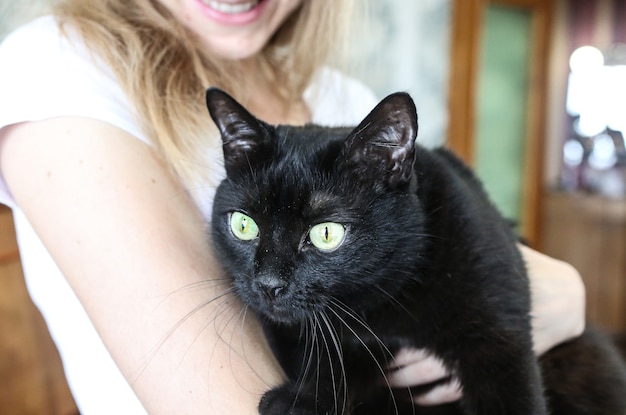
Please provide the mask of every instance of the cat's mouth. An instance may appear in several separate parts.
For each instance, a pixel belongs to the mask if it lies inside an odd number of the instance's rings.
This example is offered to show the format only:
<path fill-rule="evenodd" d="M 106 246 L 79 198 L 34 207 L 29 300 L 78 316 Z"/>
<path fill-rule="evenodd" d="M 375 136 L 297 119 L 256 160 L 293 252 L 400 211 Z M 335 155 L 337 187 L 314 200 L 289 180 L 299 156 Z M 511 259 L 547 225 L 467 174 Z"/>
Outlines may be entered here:
<path fill-rule="evenodd" d="M 319 307 L 307 301 L 305 304 L 298 300 L 297 296 L 286 294 L 279 298 L 269 298 L 263 294 L 257 295 L 255 300 L 251 304 L 256 313 L 271 322 L 283 325 L 296 325 L 309 320 Z"/>
<path fill-rule="evenodd" d="M 281 309 L 275 309 L 270 312 L 264 312 L 263 315 L 267 320 L 277 324 L 286 325 L 295 325 L 304 320 L 295 316 L 297 315 L 289 310 Z"/>
<path fill-rule="evenodd" d="M 260 306 L 255 307 L 257 312 L 261 314 L 264 318 L 274 323 L 286 325 L 295 325 L 307 320 L 312 315 L 313 311 L 289 302 L 290 301 L 265 301 Z"/>

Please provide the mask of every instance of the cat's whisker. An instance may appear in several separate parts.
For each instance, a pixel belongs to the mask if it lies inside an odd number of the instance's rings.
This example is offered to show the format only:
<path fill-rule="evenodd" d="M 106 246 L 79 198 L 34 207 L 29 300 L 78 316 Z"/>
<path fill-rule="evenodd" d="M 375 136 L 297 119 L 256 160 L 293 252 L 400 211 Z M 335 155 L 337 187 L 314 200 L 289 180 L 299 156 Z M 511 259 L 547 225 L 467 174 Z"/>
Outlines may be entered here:
<path fill-rule="evenodd" d="M 216 341 L 222 341 L 230 347 L 231 353 L 233 350 L 231 341 L 234 330 L 231 334 L 231 340 L 225 339 L 222 334 L 232 322 L 237 320 L 237 316 L 242 315 L 248 307 L 243 304 L 237 312 L 234 311 L 231 303 L 225 292 L 221 299 L 222 301 L 216 305 L 214 310 L 203 326 L 196 334 L 193 340 L 190 344 L 187 349 L 188 350 L 192 347 L 196 340 L 209 325 L 213 322 L 215 331 L 217 333 L 217 337 Z M 229 311 L 231 311 L 230 317 L 225 322 L 221 328 L 217 326 L 220 316 Z M 206 303 L 196 308 L 198 309 L 209 304 Z"/>
<path fill-rule="evenodd" d="M 237 354 L 241 357 L 247 362 L 249 367 L 254 375 L 259 379 L 265 382 L 267 387 L 270 388 L 272 385 L 268 383 L 262 375 L 262 374 L 258 372 L 250 362 L 247 355 L 244 340 L 244 336 L 241 336 L 241 355 Z M 240 326 L 240 331 L 242 334 L 246 332 L 245 323 L 246 318 L 249 310 L 249 306 L 245 305 L 240 312 L 241 319 Z M 229 355 L 229 359 L 232 359 L 231 353 L 234 351 L 231 346 Z M 231 333 L 231 339 L 235 335 L 234 330 Z M 228 342 L 227 344 L 233 344 Z"/>
<path fill-rule="evenodd" d="M 334 405 L 336 410 L 339 410 L 339 398 L 337 394 L 340 387 L 343 395 L 342 404 L 342 409 L 340 413 L 344 413 L 346 409 L 348 399 L 347 388 L 347 379 L 340 338 L 325 312 L 319 314 L 322 321 L 328 330 L 328 334 L 337 353 L 337 357 L 339 360 L 340 376 L 339 380 L 335 378 L 336 374 L 333 369 L 335 366 L 332 361 L 333 360 L 323 328 L 320 325 L 320 332 L 323 337 L 326 344 L 326 352 L 328 356 L 328 363 L 333 385 L 333 391 Z"/>
<path fill-rule="evenodd" d="M 348 316 L 354 320 L 371 334 L 384 351 L 390 356 L 388 357 L 393 357 L 393 354 L 376 333 L 360 318 L 359 318 L 357 313 L 344 303 L 336 299 L 332 299 L 332 304 L 338 308 Z M 333 312 L 341 321 L 345 325 L 356 335 L 356 334 L 342 317 L 338 315 L 336 311 L 330 308 Z"/>
<path fill-rule="evenodd" d="M 221 341 L 229 347 L 229 354 L 228 358 L 231 363 L 230 366 L 232 368 L 236 366 L 232 363 L 233 353 L 239 358 L 244 360 L 248 365 L 254 375 L 261 380 L 266 381 L 262 374 L 255 370 L 253 364 L 251 364 L 246 353 L 246 349 L 244 341 L 244 336 L 240 336 L 240 346 L 239 350 L 235 349 L 233 337 L 237 334 L 234 328 L 230 330 L 230 335 L 227 339 L 223 334 L 228 328 L 239 321 L 239 333 L 245 333 L 245 320 L 250 306 L 244 305 L 236 312 L 231 313 L 225 321 L 219 317 L 233 307 L 226 297 L 220 304 L 216 306 L 215 316 L 207 322 L 203 329 L 207 327 L 212 321 L 214 325 L 214 329 L 218 336 L 215 342 Z M 220 326 L 217 326 L 221 320 L 224 323 Z M 268 388 L 273 386 L 266 382 Z M 212 362 L 212 354 L 208 360 Z M 233 372 L 236 377 L 238 375 Z"/>
<path fill-rule="evenodd" d="M 236 321 L 238 315 L 241 315 L 248 306 L 241 306 L 238 312 L 232 312 L 229 318 L 221 328 L 217 327 L 219 317 L 225 313 L 232 310 L 232 303 L 231 305 L 226 297 L 223 301 L 216 305 L 213 313 L 213 317 L 208 319 L 202 328 L 198 332 L 189 348 L 208 326 L 213 322 L 217 336 L 216 342 L 221 341 L 231 346 L 233 345 L 221 335 L 227 329 L 231 322 Z M 229 347 L 232 352 L 233 348 Z"/>
<path fill-rule="evenodd" d="M 320 363 L 323 351 L 321 345 L 322 347 L 318 334 L 318 329 L 322 329 L 316 314 L 313 314 L 311 321 L 311 329 L 313 333 L 316 344 L 316 358 L 315 362 Z M 318 396 L 319 392 L 320 372 L 318 367 L 315 373 L 316 378 L 315 382 L 316 390 L 316 396 Z"/>
<path fill-rule="evenodd" d="M 371 357 L 380 372 L 385 383 L 389 391 L 396 414 L 399 414 L 399 409 L 393 393 L 393 389 L 387 378 L 385 369 L 381 365 L 373 352 L 367 345 L 365 341 L 361 337 L 333 307 L 329 307 L 329 309 L 337 318 L 354 336 L 361 344 Z M 332 299 L 332 305 L 338 308 L 355 321 L 371 334 L 376 341 L 383 350 L 392 359 L 394 359 L 393 354 L 376 333 L 348 306 L 336 299 Z M 409 388 L 409 394 L 411 393 Z"/>
<path fill-rule="evenodd" d="M 231 288 L 230 284 L 232 280 L 228 277 L 223 277 L 221 278 L 216 278 L 206 279 L 187 284 L 167 294 L 159 301 L 155 307 L 159 307 L 162 303 L 171 297 L 175 295 L 198 291 L 205 289 L 209 289 L 213 290 L 221 285 L 224 286 L 224 290 L 230 290 Z"/>
<path fill-rule="evenodd" d="M 319 361 L 319 357 L 320 355 L 318 341 L 315 328 L 317 323 L 312 316 L 308 319 L 306 324 L 301 325 L 301 336 L 305 334 L 305 347 L 304 356 L 308 355 L 306 362 L 298 380 L 298 389 L 296 393 L 296 397 L 299 396 L 309 374 L 310 369 L 313 365 L 313 357 L 315 349 L 317 349 L 317 361 Z"/>
<path fill-rule="evenodd" d="M 303 324 L 306 334 L 305 339 L 305 350 L 304 355 L 307 356 L 306 363 L 300 380 L 301 384 L 302 384 L 308 376 L 310 370 L 313 365 L 314 360 L 314 353 L 317 351 L 318 362 L 319 360 L 319 354 L 320 354 L 316 328 L 316 323 L 313 317 L 312 317 L 307 320 L 307 324 Z"/>
<path fill-rule="evenodd" d="M 334 369 L 333 358 L 330 346 L 329 341 L 324 333 L 324 329 L 318 321 L 319 332 L 322 337 L 328 358 L 329 371 L 331 379 L 334 403 L 335 410 L 339 410 L 339 400 L 337 394 L 338 388 L 343 385 L 343 393 L 342 414 L 345 409 L 347 401 L 346 378 L 345 368 L 339 340 L 336 333 L 328 319 L 328 316 L 324 313 L 320 313 L 319 316 L 328 330 L 328 334 L 339 359 L 339 366 L 341 370 L 341 378 L 337 379 Z M 319 375 L 320 371 L 318 369 L 318 390 L 319 388 Z"/>
<path fill-rule="evenodd" d="M 325 320 L 329 323 L 326 324 L 330 325 L 330 330 L 332 330 L 333 337 L 340 362 L 342 380 L 343 384 L 343 412 L 346 408 L 348 403 L 348 384 L 346 368 L 345 367 L 343 347 L 342 346 L 343 344 L 340 339 L 336 329 L 332 324 L 326 313 L 324 313 Z"/>
<path fill-rule="evenodd" d="M 350 317 L 360 325 L 371 334 L 376 341 L 381 347 L 388 356 L 390 358 L 394 361 L 395 357 L 391 350 L 387 347 L 380 337 L 360 318 L 357 313 L 344 303 L 336 299 L 333 299 L 333 304 Z M 336 313 L 333 309 L 332 311 Z"/>
<path fill-rule="evenodd" d="M 298 389 L 295 398 L 299 396 L 309 376 L 309 372 L 313 366 L 313 362 L 319 362 L 321 354 L 318 336 L 316 327 L 318 327 L 319 323 L 316 315 L 312 315 L 307 319 L 306 324 L 301 325 L 301 337 L 304 331 L 305 339 L 305 347 L 304 356 L 308 355 L 304 368 L 299 375 L 298 384 Z M 316 372 L 316 387 L 319 387 L 319 369 Z M 317 351 L 317 360 L 313 359 L 315 351 Z"/>
<path fill-rule="evenodd" d="M 315 316 L 314 314 L 316 325 L 319 329 L 318 332 L 321 337 L 326 354 L 328 357 L 328 362 L 330 369 L 332 388 L 334 394 L 335 408 L 337 408 L 337 400 L 336 395 L 337 385 L 332 367 L 332 358 L 328 341 L 324 333 L 323 328 L 321 324 L 317 314 Z M 319 394 L 320 369 L 318 366 L 316 376 L 316 396 Z M 317 361 L 318 365 L 322 362 L 321 355 L 322 350 L 320 348 L 320 354 Z"/>
<path fill-rule="evenodd" d="M 379 286 L 375 286 L 374 288 L 379 292 L 380 292 L 384 295 L 396 306 L 403 311 L 412 319 L 416 322 L 420 320 L 404 305 L 391 293 L 390 293 L 383 288 Z"/>
<path fill-rule="evenodd" d="M 225 290 L 211 298 L 204 301 L 198 304 L 174 324 L 159 340 L 151 349 L 147 351 L 144 361 L 138 368 L 137 373 L 129 380 L 132 385 L 141 377 L 158 351 L 173 334 L 187 321 L 196 313 L 201 309 L 218 300 L 223 300 L 220 304 L 216 305 L 216 310 L 220 308 L 224 303 L 228 303 L 226 296 L 232 292 L 233 288 L 232 287 Z M 197 336 L 196 336 L 189 346 L 190 348 L 196 340 Z M 182 361 L 186 353 L 181 358 Z M 163 300 L 158 304 L 162 304 Z M 198 335 L 202 332 L 200 331 Z"/>
<path fill-rule="evenodd" d="M 227 283 L 228 286 L 232 280 L 228 277 L 219 278 L 207 279 L 188 284 L 185 285 L 169 294 L 170 295 L 181 293 L 189 292 L 205 288 L 213 288 L 214 286 L 213 284 L 217 285 Z"/>

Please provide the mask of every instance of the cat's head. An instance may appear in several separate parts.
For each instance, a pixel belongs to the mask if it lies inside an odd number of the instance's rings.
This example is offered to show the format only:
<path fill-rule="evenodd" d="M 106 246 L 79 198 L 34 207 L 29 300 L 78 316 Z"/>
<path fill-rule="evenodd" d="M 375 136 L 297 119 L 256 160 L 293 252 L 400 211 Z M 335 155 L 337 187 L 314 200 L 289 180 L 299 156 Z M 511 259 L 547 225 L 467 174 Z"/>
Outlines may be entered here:
<path fill-rule="evenodd" d="M 207 107 L 222 136 L 226 177 L 217 190 L 213 207 L 212 236 L 217 253 L 239 296 L 258 313 L 276 322 L 297 323 L 319 312 L 332 313 L 344 307 L 359 311 L 391 299 L 414 275 L 416 247 L 422 243 L 422 213 L 415 191 L 414 163 L 417 116 L 413 102 L 407 94 L 400 93 L 387 96 L 356 128 L 329 128 L 311 125 L 302 127 L 269 125 L 259 120 L 223 91 L 211 88 L 207 93 Z"/>

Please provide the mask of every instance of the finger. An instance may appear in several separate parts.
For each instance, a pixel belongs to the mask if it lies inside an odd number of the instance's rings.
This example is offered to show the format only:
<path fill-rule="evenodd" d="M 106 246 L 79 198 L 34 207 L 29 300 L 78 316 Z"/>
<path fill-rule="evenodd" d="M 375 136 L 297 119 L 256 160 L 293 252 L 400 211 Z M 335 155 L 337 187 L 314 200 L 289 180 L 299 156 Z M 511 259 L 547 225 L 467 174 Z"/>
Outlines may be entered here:
<path fill-rule="evenodd" d="M 453 379 L 452 381 L 435 387 L 428 392 L 414 398 L 414 402 L 419 405 L 426 406 L 440 405 L 457 401 L 462 397 L 462 388 L 457 379 Z"/>
<path fill-rule="evenodd" d="M 409 365 L 413 364 L 428 358 L 431 355 L 423 349 L 401 349 L 394 358 L 392 363 L 390 365 L 389 369 L 393 370 Z"/>
<path fill-rule="evenodd" d="M 428 356 L 423 359 L 411 362 L 404 366 L 387 374 L 387 380 L 390 386 L 398 388 L 416 386 L 433 382 L 449 376 L 450 375 L 440 359 L 432 356 Z"/>

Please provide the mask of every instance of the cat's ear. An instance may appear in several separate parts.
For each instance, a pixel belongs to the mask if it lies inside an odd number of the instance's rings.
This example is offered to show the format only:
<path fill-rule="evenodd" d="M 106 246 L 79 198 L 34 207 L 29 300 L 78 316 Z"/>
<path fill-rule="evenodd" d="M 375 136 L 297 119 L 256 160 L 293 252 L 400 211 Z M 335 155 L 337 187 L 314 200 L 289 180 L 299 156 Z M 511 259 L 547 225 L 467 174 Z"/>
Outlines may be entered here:
<path fill-rule="evenodd" d="M 382 100 L 348 137 L 345 143 L 342 155 L 349 168 L 359 176 L 372 177 L 382 181 L 392 189 L 410 182 L 413 172 L 415 153 L 415 140 L 417 136 L 418 125 L 415 104 L 409 95 L 405 93 L 395 93 Z"/>
<path fill-rule="evenodd" d="M 231 175 L 241 168 L 249 168 L 251 162 L 261 156 L 270 140 L 269 126 L 255 117 L 227 93 L 217 88 L 209 88 L 206 92 L 206 102 L 208 110 L 222 137 L 224 157 L 227 174 Z"/>

